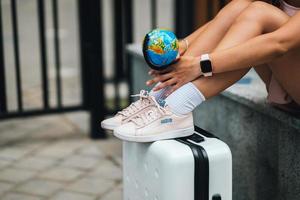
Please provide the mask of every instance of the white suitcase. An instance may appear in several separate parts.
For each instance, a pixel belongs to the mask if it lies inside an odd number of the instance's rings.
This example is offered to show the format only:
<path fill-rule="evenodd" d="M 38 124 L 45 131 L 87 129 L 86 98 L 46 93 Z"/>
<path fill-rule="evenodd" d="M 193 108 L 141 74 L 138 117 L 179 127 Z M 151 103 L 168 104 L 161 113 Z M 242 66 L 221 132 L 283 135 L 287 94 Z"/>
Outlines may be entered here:
<path fill-rule="evenodd" d="M 123 141 L 123 170 L 124 200 L 232 200 L 232 159 L 231 152 L 228 146 L 223 142 L 209 133 L 195 126 L 195 133 L 191 136 L 183 138 L 179 138 L 174 140 L 165 140 L 152 143 L 138 143 Z"/>

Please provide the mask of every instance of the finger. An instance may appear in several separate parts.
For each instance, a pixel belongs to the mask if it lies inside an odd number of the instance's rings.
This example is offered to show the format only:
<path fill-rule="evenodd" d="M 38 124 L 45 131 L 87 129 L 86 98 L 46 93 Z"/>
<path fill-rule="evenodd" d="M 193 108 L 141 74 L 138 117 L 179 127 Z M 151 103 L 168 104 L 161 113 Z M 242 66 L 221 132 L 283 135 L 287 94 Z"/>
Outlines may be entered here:
<path fill-rule="evenodd" d="M 166 69 L 160 70 L 156 70 L 155 73 L 158 74 L 165 74 L 171 72 L 173 70 L 172 66 L 168 66 Z"/>
<path fill-rule="evenodd" d="M 180 83 L 175 83 L 177 84 L 173 85 L 171 90 L 170 91 L 169 95 L 175 91 L 182 86 Z"/>
<path fill-rule="evenodd" d="M 151 73 L 151 75 L 153 78 L 154 79 L 157 77 L 165 77 L 165 75 L 169 76 L 171 76 L 167 74 L 171 74 L 172 71 L 170 69 L 170 71 L 163 73 L 164 72 L 160 72 L 154 71 L 156 72 Z"/>
<path fill-rule="evenodd" d="M 147 87 L 148 86 L 153 85 L 155 82 L 155 80 L 153 79 L 149 80 L 146 82 Z"/>
<path fill-rule="evenodd" d="M 156 70 L 151 70 L 147 73 L 150 75 L 155 77 L 156 76 L 160 74 L 160 71 Z"/>
<path fill-rule="evenodd" d="M 164 79 L 159 75 L 158 75 L 156 76 L 152 79 L 147 81 L 146 84 L 147 85 L 149 86 L 159 82 L 161 82 L 159 81 Z"/>
<path fill-rule="evenodd" d="M 154 77 L 160 74 L 156 71 L 152 71 L 152 72 L 148 74 Z"/>
<path fill-rule="evenodd" d="M 173 73 L 168 73 L 166 74 L 154 76 L 156 77 L 151 80 L 149 80 L 146 82 L 146 86 L 147 85 L 149 86 L 155 84 L 153 83 L 163 82 L 173 77 Z"/>
<path fill-rule="evenodd" d="M 157 74 L 157 70 L 150 69 L 148 73 L 150 75 L 152 75 Z"/>
<path fill-rule="evenodd" d="M 174 72 L 178 67 L 180 63 L 177 61 L 173 62 L 175 63 L 171 63 L 173 64 L 169 67 L 173 67 L 172 68 Z"/>
<path fill-rule="evenodd" d="M 168 74 L 159 75 L 154 78 L 157 82 L 163 82 L 173 77 L 173 73 L 166 73 Z"/>
<path fill-rule="evenodd" d="M 152 89 L 155 91 L 161 90 L 162 89 L 168 86 L 172 86 L 172 85 L 176 84 L 177 80 L 174 78 L 168 80 L 164 82 L 163 82 L 154 88 Z"/>

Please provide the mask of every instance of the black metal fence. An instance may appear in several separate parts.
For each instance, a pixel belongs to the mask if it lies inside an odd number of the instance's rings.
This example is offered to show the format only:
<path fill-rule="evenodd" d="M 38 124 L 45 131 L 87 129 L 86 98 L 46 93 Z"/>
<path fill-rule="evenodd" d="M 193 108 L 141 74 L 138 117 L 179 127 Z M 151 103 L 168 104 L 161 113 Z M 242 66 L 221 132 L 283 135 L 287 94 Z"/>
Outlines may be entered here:
<path fill-rule="evenodd" d="M 104 77 L 103 66 L 102 15 L 101 0 L 76 0 L 78 4 L 78 19 L 79 27 L 81 74 L 82 102 L 76 105 L 67 106 L 63 105 L 62 100 L 63 95 L 62 88 L 61 63 L 61 53 L 59 33 L 60 24 L 59 17 L 59 7 L 58 0 L 51 0 L 53 21 L 54 44 L 55 74 L 57 106 L 54 107 L 49 105 L 49 92 L 48 65 L 46 33 L 45 0 L 36 0 L 37 9 L 40 56 L 42 95 L 43 106 L 39 109 L 24 109 L 23 104 L 20 55 L 18 21 L 18 0 L 10 0 L 14 59 L 15 67 L 17 108 L 14 112 L 7 109 L 7 90 L 5 72 L 6 68 L 12 66 L 5 66 L 4 57 L 5 50 L 4 46 L 2 9 L 0 0 L 0 120 L 23 117 L 60 113 L 83 110 L 90 112 L 90 134 L 91 138 L 105 138 L 105 133 L 100 127 L 100 122 L 106 115 L 114 113 L 122 107 L 121 102 L 119 84 L 125 81 L 128 85 L 131 92 L 130 81 L 131 78 L 130 73 L 129 59 L 126 55 L 125 50 L 126 44 L 133 42 L 133 0 L 113 0 L 114 12 L 114 55 L 116 59 L 114 66 L 114 77 L 108 79 Z M 176 33 L 181 37 L 191 32 L 194 28 L 195 20 L 193 11 L 195 0 L 175 0 L 175 17 Z M 106 108 L 105 103 L 106 99 L 104 93 L 104 87 L 107 82 L 113 83 L 116 93 L 113 102 L 116 106 L 112 109 Z M 156 12 L 157 0 L 151 0 L 151 10 L 152 28 L 156 27 L 157 21 Z"/>
<path fill-rule="evenodd" d="M 58 35 L 59 22 L 58 19 L 58 7 L 57 0 L 52 0 L 53 23 L 54 21 L 55 52 L 56 74 L 57 96 L 57 100 L 58 104 L 57 108 L 50 108 L 49 103 L 49 85 L 48 74 L 47 67 L 48 69 L 47 54 L 46 36 L 45 29 L 45 5 L 43 0 L 37 0 L 38 25 L 41 62 L 42 91 L 43 107 L 42 109 L 34 110 L 28 110 L 24 111 L 23 103 L 22 88 L 22 82 L 21 78 L 19 37 L 18 18 L 17 14 L 18 14 L 17 0 L 11 0 L 11 18 L 12 22 L 13 42 L 14 59 L 16 76 L 17 100 L 17 111 L 10 112 L 7 108 L 7 90 L 6 86 L 5 71 L 6 67 L 13 67 L 11 66 L 5 66 L 4 58 L 5 48 L 4 50 L 3 31 L 2 8 L 2 0 L 0 3 L 0 119 L 6 119 L 18 117 L 22 117 L 36 115 L 52 113 L 57 113 L 76 110 L 81 109 L 85 106 L 79 105 L 68 107 L 63 107 L 61 97 L 62 97 L 61 88 L 60 61 L 60 47 Z"/>
<path fill-rule="evenodd" d="M 106 136 L 99 126 L 99 122 L 104 118 L 105 113 L 103 99 L 103 81 L 102 65 L 101 22 L 100 1 L 96 0 L 78 0 L 78 4 L 81 56 L 81 82 L 83 94 L 82 102 L 76 105 L 64 106 L 62 102 L 62 94 L 61 73 L 61 55 L 59 33 L 60 24 L 59 23 L 58 0 L 51 0 L 52 7 L 54 42 L 54 52 L 56 80 L 56 96 L 57 106 L 50 108 L 48 64 L 46 34 L 45 0 L 36 0 L 37 9 L 38 31 L 38 36 L 40 51 L 40 59 L 42 94 L 42 100 L 43 104 L 42 108 L 36 109 L 24 109 L 23 102 L 21 72 L 20 50 L 18 12 L 18 0 L 10 0 L 11 13 L 14 59 L 15 66 L 16 87 L 17 109 L 13 111 L 9 111 L 7 107 L 7 90 L 5 76 L 5 70 L 9 67 L 14 66 L 5 66 L 4 58 L 5 48 L 4 50 L 3 31 L 2 6 L 0 9 L 0 120 L 6 119 L 50 114 L 69 112 L 72 111 L 85 110 L 91 112 L 91 127 L 90 136 L 93 138 L 102 138 Z"/>

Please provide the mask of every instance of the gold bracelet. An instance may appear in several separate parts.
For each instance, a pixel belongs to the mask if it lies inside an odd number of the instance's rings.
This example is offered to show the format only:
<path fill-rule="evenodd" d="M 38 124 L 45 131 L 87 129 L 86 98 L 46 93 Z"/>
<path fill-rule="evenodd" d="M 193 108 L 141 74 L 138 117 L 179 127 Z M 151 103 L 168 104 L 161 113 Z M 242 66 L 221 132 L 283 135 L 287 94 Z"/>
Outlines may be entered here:
<path fill-rule="evenodd" d="M 186 38 L 182 39 L 184 40 L 186 46 L 186 50 L 187 50 L 189 46 L 189 42 Z"/>
<path fill-rule="evenodd" d="M 182 54 L 186 52 L 189 46 L 189 43 L 187 39 L 185 38 L 180 41 L 184 41 L 185 45 L 185 48 Z"/>

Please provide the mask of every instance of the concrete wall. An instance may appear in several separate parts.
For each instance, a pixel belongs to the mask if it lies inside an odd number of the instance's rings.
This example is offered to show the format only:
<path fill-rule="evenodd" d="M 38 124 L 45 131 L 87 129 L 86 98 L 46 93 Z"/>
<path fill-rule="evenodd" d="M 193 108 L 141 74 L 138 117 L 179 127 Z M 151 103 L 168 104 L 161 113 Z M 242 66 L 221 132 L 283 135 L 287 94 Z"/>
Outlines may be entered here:
<path fill-rule="evenodd" d="M 233 200 L 255 200 L 300 199 L 300 156 L 299 152 L 300 148 L 300 131 L 287 125 L 286 124 L 255 111 L 248 107 L 231 100 L 221 95 L 206 102 L 194 111 L 194 120 L 197 125 L 213 133 L 218 136 L 230 146 L 233 156 Z"/>

